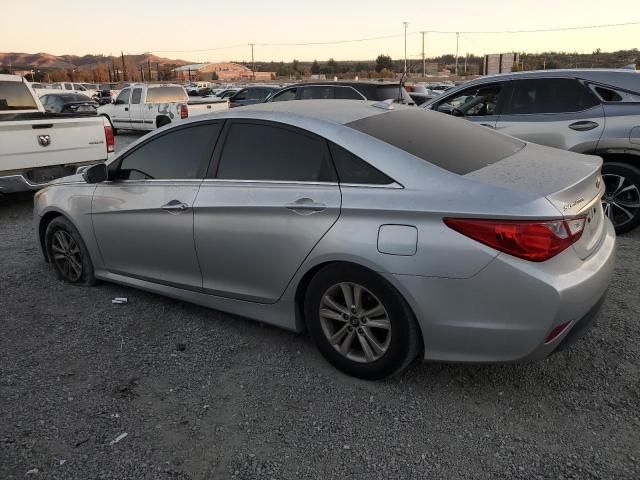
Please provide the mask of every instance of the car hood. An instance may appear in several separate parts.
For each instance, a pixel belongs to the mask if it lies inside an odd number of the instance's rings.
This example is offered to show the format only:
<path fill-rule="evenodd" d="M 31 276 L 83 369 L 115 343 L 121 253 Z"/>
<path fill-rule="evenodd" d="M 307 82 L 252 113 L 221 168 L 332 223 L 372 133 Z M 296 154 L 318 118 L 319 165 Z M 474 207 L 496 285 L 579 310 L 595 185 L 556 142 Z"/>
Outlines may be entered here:
<path fill-rule="evenodd" d="M 47 184 L 48 186 L 55 185 L 73 183 L 86 183 L 81 172 L 76 174 L 72 175 L 55 179 L 51 181 Z"/>

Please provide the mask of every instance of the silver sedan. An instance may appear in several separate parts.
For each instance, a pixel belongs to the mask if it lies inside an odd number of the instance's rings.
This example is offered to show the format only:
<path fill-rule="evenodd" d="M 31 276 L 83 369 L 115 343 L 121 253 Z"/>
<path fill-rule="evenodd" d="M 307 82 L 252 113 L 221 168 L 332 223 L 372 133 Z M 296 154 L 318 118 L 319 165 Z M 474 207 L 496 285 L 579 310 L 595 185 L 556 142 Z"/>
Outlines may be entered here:
<path fill-rule="evenodd" d="M 119 283 L 236 314 L 295 331 L 308 331 L 324 356 L 339 369 L 356 376 L 375 380 L 401 371 L 418 356 L 437 361 L 501 362 L 541 359 L 573 342 L 587 329 L 601 305 L 611 277 L 615 254 L 615 233 L 609 220 L 604 216 L 600 201 L 604 192 L 600 159 L 522 142 L 458 119 L 419 109 L 391 104 L 331 100 L 275 103 L 244 108 L 176 123 L 141 138 L 109 163 L 92 166 L 82 174 L 62 179 L 35 194 L 35 219 L 39 245 L 61 279 L 74 284 L 92 284 L 99 280 Z"/>

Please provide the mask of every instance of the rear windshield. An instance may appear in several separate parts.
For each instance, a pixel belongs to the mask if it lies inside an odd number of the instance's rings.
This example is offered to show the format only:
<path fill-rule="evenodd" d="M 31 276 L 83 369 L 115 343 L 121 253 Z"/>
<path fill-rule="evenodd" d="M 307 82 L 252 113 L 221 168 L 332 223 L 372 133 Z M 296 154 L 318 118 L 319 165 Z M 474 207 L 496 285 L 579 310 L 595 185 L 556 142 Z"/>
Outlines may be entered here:
<path fill-rule="evenodd" d="M 382 86 L 376 86 L 375 92 L 376 100 L 382 101 L 392 99 L 395 101 L 410 103 L 412 102 L 412 100 L 404 88 L 397 85 L 386 85 Z"/>
<path fill-rule="evenodd" d="M 484 127 L 474 125 L 470 122 L 420 108 L 409 108 L 375 115 L 346 124 L 348 126 L 390 144 L 430 163 L 462 176 L 497 162 L 521 150 L 525 144 L 519 140 L 499 134 Z"/>
<path fill-rule="evenodd" d="M 9 81 L 0 81 L 0 111 L 17 110 L 37 110 L 37 105 L 31 93 L 25 84 L 21 82 Z"/>
<path fill-rule="evenodd" d="M 146 103 L 161 103 L 170 102 L 187 101 L 188 98 L 183 88 L 175 86 L 177 87 L 161 87 L 149 88 L 147 91 Z"/>

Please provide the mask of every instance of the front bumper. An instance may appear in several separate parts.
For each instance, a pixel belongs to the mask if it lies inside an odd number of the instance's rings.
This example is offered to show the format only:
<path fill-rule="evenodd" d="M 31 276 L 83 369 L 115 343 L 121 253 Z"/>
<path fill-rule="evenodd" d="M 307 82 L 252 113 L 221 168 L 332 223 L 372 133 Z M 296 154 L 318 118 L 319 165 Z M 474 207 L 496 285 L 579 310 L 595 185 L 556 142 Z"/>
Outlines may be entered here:
<path fill-rule="evenodd" d="M 401 292 L 412 308 L 420 325 L 423 336 L 425 358 L 430 360 L 460 362 L 505 362 L 539 360 L 548 356 L 562 344 L 565 338 L 577 337 L 580 329 L 589 323 L 589 318 L 597 315 L 598 306 L 603 300 L 613 272 L 615 260 L 615 231 L 608 221 L 599 248 L 585 260 L 580 260 L 573 250 L 568 250 L 546 262 L 532 263 L 503 254 L 498 255 L 491 263 L 475 276 L 467 279 L 451 279 L 389 274 L 385 276 Z M 571 322 L 560 335 L 546 343 L 547 336 L 556 326 Z"/>

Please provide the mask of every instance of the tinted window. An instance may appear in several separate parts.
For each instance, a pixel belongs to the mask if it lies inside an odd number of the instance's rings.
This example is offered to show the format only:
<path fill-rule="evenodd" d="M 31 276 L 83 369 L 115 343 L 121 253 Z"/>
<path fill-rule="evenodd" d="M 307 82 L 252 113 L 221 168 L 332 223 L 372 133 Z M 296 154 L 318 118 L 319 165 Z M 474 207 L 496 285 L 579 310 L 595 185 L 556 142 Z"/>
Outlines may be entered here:
<path fill-rule="evenodd" d="M 502 113 L 510 114 L 566 113 L 582 111 L 597 105 L 598 101 L 590 91 L 578 81 L 573 79 L 550 78 L 544 79 L 520 80 L 511 82 L 513 90 L 510 101 L 506 102 Z"/>
<path fill-rule="evenodd" d="M 248 88 L 247 90 L 247 94 L 246 98 L 248 99 L 257 100 L 262 100 L 266 98 L 271 92 L 272 91 L 262 88 Z"/>
<path fill-rule="evenodd" d="M 301 94 L 300 98 L 304 100 L 307 99 L 333 99 L 334 97 L 333 86 L 312 86 L 301 88 Z"/>
<path fill-rule="evenodd" d="M 122 160 L 117 177 L 121 179 L 139 180 L 144 179 L 198 179 L 203 177 L 209 163 L 214 145 L 220 130 L 220 124 L 198 125 L 171 131 L 152 140 L 129 154 Z"/>
<path fill-rule="evenodd" d="M 393 183 L 393 180 L 363 160 L 338 145 L 330 144 L 331 155 L 341 183 L 367 184 L 384 185 Z"/>
<path fill-rule="evenodd" d="M 632 102 L 640 102 L 640 94 L 637 94 L 613 89 L 599 86 L 591 86 L 594 90 L 601 99 L 606 102 L 625 102 L 623 103 Z"/>
<path fill-rule="evenodd" d="M 70 83 L 65 83 L 64 86 L 66 90 L 73 90 L 72 84 Z"/>
<path fill-rule="evenodd" d="M 133 88 L 132 95 L 131 104 L 138 104 L 140 103 L 142 90 L 141 88 L 135 88 L 134 90 Z"/>
<path fill-rule="evenodd" d="M 249 98 L 249 90 L 247 89 L 245 89 L 238 92 L 238 93 L 233 96 L 234 100 L 245 100 Z"/>
<path fill-rule="evenodd" d="M 187 101 L 188 97 L 185 91 L 182 87 L 176 86 L 174 87 L 160 87 L 150 88 L 147 90 L 146 103 L 161 103 L 183 101 Z"/>
<path fill-rule="evenodd" d="M 381 101 L 392 99 L 399 102 L 411 103 L 412 101 L 406 90 L 398 85 L 386 85 L 382 86 L 377 86 L 375 90 L 375 99 L 370 99 Z"/>
<path fill-rule="evenodd" d="M 488 116 L 495 115 L 498 101 L 502 88 L 501 84 L 493 84 L 473 87 L 453 95 L 437 105 L 437 110 L 444 113 L 452 114 L 456 116 Z"/>
<path fill-rule="evenodd" d="M 0 111 L 7 110 L 36 110 L 37 106 L 33 97 L 27 86 L 21 82 L 7 81 L 0 81 Z"/>
<path fill-rule="evenodd" d="M 129 102 L 130 93 L 130 89 L 125 89 L 121 91 L 116 100 L 117 103 L 121 103 L 128 104 Z"/>
<path fill-rule="evenodd" d="M 322 140 L 287 129 L 263 124 L 235 123 L 230 127 L 221 156 L 217 177 L 223 179 L 294 181 L 336 181 L 336 176 L 327 153 L 326 143 Z"/>
<path fill-rule="evenodd" d="M 271 100 L 275 102 L 280 101 L 286 101 L 295 100 L 296 98 L 296 93 L 297 89 L 295 88 L 291 88 L 293 89 L 288 89 L 275 95 Z"/>
<path fill-rule="evenodd" d="M 363 96 L 354 89 L 350 87 L 342 87 L 336 86 L 334 91 L 335 99 L 344 99 L 363 100 Z"/>
<path fill-rule="evenodd" d="M 88 102 L 92 101 L 92 99 L 86 95 L 82 94 L 74 94 L 69 97 L 71 97 L 70 100 L 73 101 L 83 101 Z"/>
<path fill-rule="evenodd" d="M 400 110 L 390 111 L 372 116 L 346 124 L 348 126 L 390 144 L 430 163 L 455 173 L 463 175 L 497 162 L 521 150 L 525 144 L 511 137 L 504 136 L 470 122 L 461 122 L 457 119 L 420 108 L 407 108 Z"/>

